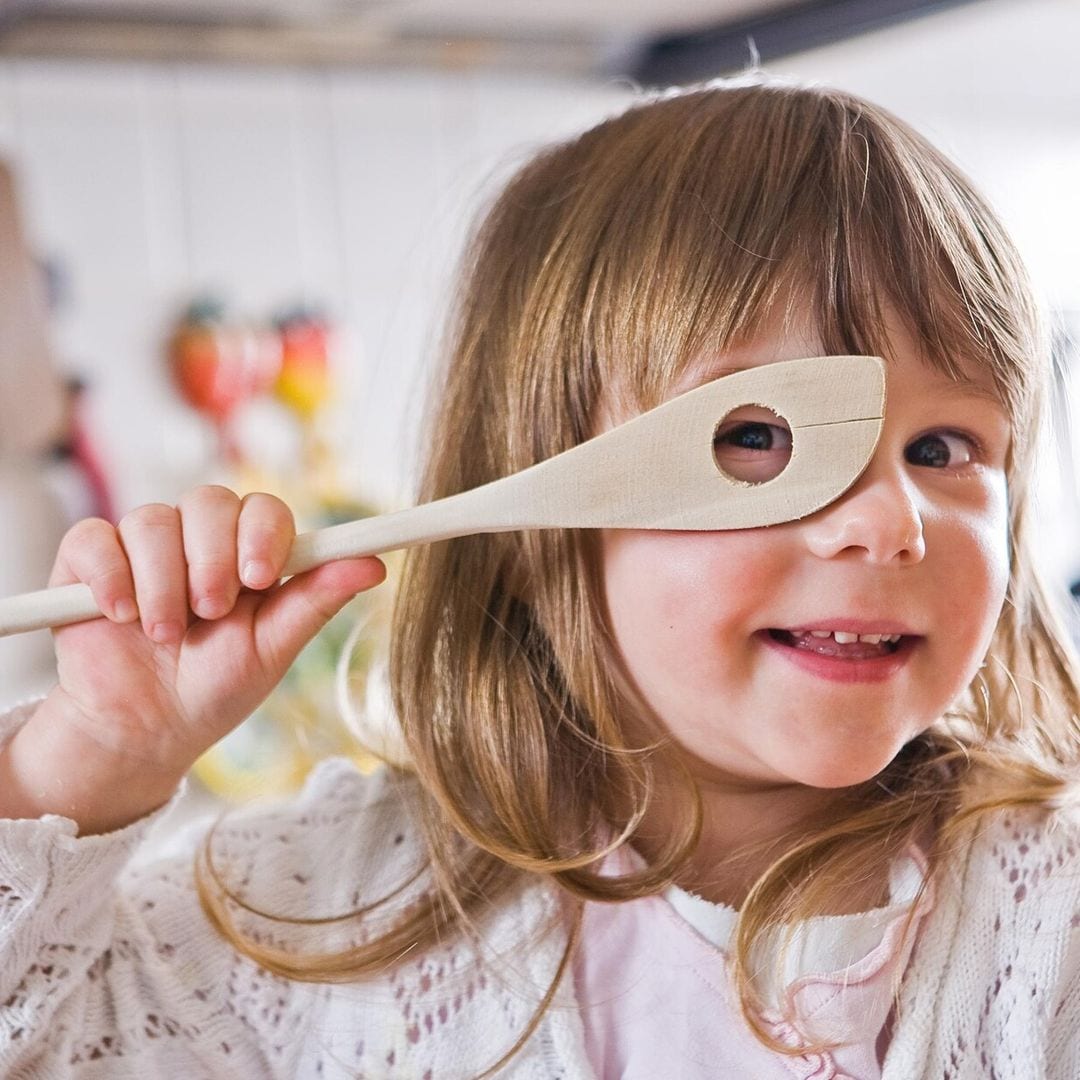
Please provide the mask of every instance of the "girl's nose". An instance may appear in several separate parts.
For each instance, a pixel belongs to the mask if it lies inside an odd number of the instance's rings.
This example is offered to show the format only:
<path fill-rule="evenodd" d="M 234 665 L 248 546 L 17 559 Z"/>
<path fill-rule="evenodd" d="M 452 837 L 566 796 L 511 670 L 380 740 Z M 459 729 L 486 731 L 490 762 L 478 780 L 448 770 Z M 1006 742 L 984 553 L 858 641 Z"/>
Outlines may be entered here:
<path fill-rule="evenodd" d="M 802 525 L 806 542 L 812 554 L 824 559 L 846 556 L 858 557 L 879 565 L 903 565 L 917 563 L 923 559 L 926 551 L 922 517 L 912 492 L 902 476 L 871 475 L 872 466 L 853 487 L 839 499 L 807 519 Z"/>

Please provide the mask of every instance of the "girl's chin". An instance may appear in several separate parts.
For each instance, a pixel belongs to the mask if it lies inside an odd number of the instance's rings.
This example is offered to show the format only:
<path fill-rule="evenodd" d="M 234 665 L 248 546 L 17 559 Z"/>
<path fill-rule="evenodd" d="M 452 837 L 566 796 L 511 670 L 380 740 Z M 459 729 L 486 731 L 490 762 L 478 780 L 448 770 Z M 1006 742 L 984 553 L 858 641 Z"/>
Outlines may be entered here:
<path fill-rule="evenodd" d="M 885 770 L 904 744 L 904 738 L 898 741 L 892 735 L 882 735 L 877 741 L 864 734 L 858 746 L 823 748 L 816 753 L 803 753 L 776 763 L 791 783 L 813 788 L 833 790 L 854 787 L 872 781 Z"/>
<path fill-rule="evenodd" d="M 753 762 L 737 763 L 712 757 L 699 758 L 694 772 L 707 784 L 732 791 L 763 792 L 794 786 L 825 790 L 837 790 L 867 783 L 882 773 L 913 734 L 897 737 L 895 732 L 881 733 L 876 739 L 864 730 L 850 740 L 819 740 L 811 747 L 804 742 L 796 749 L 778 746 L 772 755 L 762 746 Z"/>
<path fill-rule="evenodd" d="M 783 754 L 770 761 L 758 761 L 752 767 L 740 768 L 729 761 L 697 757 L 691 769 L 699 781 L 709 788 L 730 793 L 761 794 L 793 787 L 823 790 L 836 790 L 858 786 L 872 780 L 884 770 L 895 755 L 887 756 L 881 753 L 865 754 L 866 746 L 859 755 L 843 754 L 838 747 L 835 754 L 825 750 L 815 754 L 800 754 L 796 759 Z"/>

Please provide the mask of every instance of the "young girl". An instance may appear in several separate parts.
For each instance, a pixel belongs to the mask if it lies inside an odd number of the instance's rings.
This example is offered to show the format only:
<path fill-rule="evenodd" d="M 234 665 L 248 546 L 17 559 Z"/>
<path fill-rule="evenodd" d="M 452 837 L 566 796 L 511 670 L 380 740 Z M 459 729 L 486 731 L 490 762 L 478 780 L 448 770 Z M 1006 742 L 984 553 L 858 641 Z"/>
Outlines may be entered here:
<path fill-rule="evenodd" d="M 812 355 L 862 353 L 886 358 L 888 397 L 882 436 L 869 466 L 845 495 L 804 520 L 728 532 L 550 531 L 481 535 L 413 550 L 397 602 L 390 677 L 411 765 L 364 779 L 344 761 L 324 762 L 293 805 L 228 818 L 191 850 L 157 863 L 130 858 L 198 755 L 252 712 L 306 640 L 352 595 L 382 579 L 377 559 L 342 561 L 278 583 L 294 531 L 287 508 L 269 496 L 199 487 L 175 506 L 142 506 L 117 526 L 86 520 L 65 537 L 50 584 L 87 581 L 108 618 L 58 630 L 59 685 L 43 700 L 10 714 L 0 772 L 0 1064 L 4 1077 L 637 1078 L 1055 1078 L 1080 1077 L 1080 829 L 1075 818 L 1080 698 L 1072 655 L 1032 564 L 1030 482 L 1049 366 L 1037 312 L 1018 257 L 990 210 L 954 166 L 890 114 L 840 92 L 748 79 L 658 96 L 535 158 L 508 186 L 475 238 L 429 443 L 423 500 L 470 488 L 546 458 L 700 383 L 734 370 Z M 715 442 L 718 461 L 766 475 L 782 467 L 791 443 L 781 418 L 751 407 L 724 420 Z"/>

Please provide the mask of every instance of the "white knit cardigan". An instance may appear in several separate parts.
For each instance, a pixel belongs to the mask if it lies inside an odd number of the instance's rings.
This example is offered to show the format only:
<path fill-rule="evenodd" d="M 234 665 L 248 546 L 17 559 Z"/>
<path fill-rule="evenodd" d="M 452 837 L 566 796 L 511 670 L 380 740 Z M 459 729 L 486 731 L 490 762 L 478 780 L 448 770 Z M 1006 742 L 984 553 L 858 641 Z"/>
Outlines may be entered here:
<path fill-rule="evenodd" d="M 158 813 L 112 834 L 77 838 L 74 822 L 61 817 L 0 822 L 0 1075 L 7 1080 L 139 1080 L 389 1078 L 404 1080 L 466 1080 L 491 1064 L 517 1039 L 553 976 L 566 941 L 555 890 L 541 881 L 526 883 L 493 908 L 483 925 L 483 944 L 450 940 L 367 981 L 344 985 L 302 983 L 269 974 L 230 948 L 208 925 L 193 890 L 192 853 L 202 832 L 196 829 L 183 850 L 153 862 L 131 859 Z M 938 879 L 935 905 L 924 926 L 902 988 L 899 1019 L 883 1070 L 884 1080 L 1072 1080 L 1080 1079 L 1080 826 L 1057 813 L 1001 813 Z M 214 848 L 221 870 L 249 901 L 283 916 L 335 915 L 384 894 L 420 864 L 422 847 L 410 804 L 411 782 L 391 784 L 386 773 L 365 779 L 343 760 L 317 767 L 301 795 L 285 806 L 231 818 L 220 829 Z M 520 1080 L 574 1080 L 591 1077 L 569 973 L 535 1034 L 499 1075 Z M 303 939 L 303 947 L 336 950 L 373 931 L 359 919 Z M 251 917 L 249 925 L 265 942 L 296 943 L 295 928 Z M 26 714 L 16 710 L 0 718 L 0 741 Z"/>

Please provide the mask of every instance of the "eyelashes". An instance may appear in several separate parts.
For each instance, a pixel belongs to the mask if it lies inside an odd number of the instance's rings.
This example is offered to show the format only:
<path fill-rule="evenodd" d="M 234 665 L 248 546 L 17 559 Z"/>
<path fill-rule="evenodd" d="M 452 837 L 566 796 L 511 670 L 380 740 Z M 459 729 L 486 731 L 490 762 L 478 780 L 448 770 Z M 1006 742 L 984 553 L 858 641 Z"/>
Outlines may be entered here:
<path fill-rule="evenodd" d="M 932 468 L 956 470 L 972 464 L 979 463 L 982 459 L 982 446 L 976 438 L 964 432 L 952 430 L 940 430 L 921 435 L 911 442 L 905 449 L 905 460 L 914 465 Z M 962 457 L 958 462 L 954 457 Z"/>

